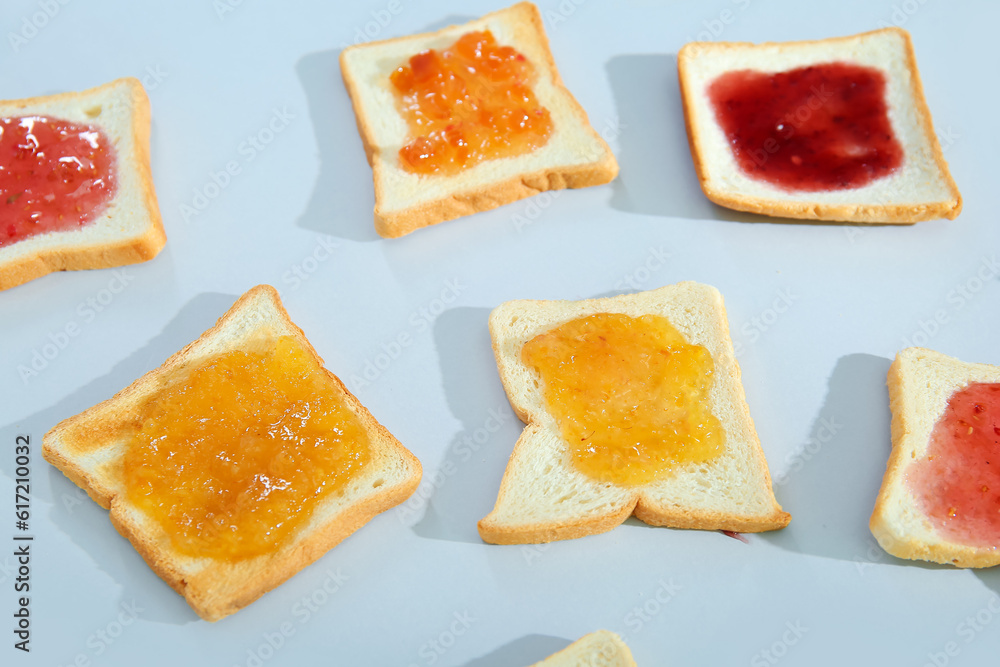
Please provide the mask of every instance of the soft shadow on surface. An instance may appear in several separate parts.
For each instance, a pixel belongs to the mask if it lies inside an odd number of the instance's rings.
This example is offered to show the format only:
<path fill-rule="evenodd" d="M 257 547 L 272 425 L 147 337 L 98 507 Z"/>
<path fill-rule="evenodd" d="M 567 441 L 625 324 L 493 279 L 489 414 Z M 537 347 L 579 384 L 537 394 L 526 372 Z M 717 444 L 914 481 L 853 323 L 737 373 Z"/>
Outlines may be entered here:
<path fill-rule="evenodd" d="M 820 225 L 844 225 L 840 222 L 775 217 L 734 210 L 713 203 L 703 193 L 694 166 L 684 122 L 684 113 L 678 78 L 676 54 L 617 55 L 609 60 L 606 67 L 616 104 L 621 130 L 618 138 L 620 174 L 613 183 L 614 193 L 610 204 L 617 210 L 645 215 L 749 223 Z"/>
<path fill-rule="evenodd" d="M 481 544 L 476 523 L 492 510 L 502 475 L 515 443 L 524 426 L 511 409 L 499 379 L 488 329 L 489 309 L 462 307 L 446 311 L 437 319 L 434 329 L 435 343 L 442 369 L 443 388 L 451 411 L 462 424 L 462 430 L 455 436 L 436 469 L 426 469 L 418 496 L 428 499 L 423 502 L 425 513 L 413 528 L 418 535 L 435 539 Z"/>
<path fill-rule="evenodd" d="M 1000 596 L 1000 566 L 996 566 L 991 568 L 975 570 L 976 575 L 988 589 L 992 591 L 994 595 Z"/>
<path fill-rule="evenodd" d="M 520 667 L 536 663 L 567 647 L 572 642 L 560 638 L 543 635 L 528 635 L 509 643 L 482 657 L 466 663 L 463 667 Z"/>
<path fill-rule="evenodd" d="M 109 520 L 108 512 L 95 503 L 78 487 L 54 467 L 47 466 L 52 495 L 51 520 L 56 526 L 93 559 L 94 564 L 122 586 L 122 602 L 130 602 L 134 598 L 143 609 L 142 617 L 147 620 L 176 625 L 181 625 L 197 621 L 198 617 L 185 601 L 150 569 L 136 550 L 118 533 Z M 199 336 L 216 322 L 237 299 L 233 296 L 214 293 L 200 294 L 185 305 L 163 331 L 146 345 L 115 365 L 108 374 L 95 380 L 55 405 L 31 416 L 29 422 L 41 424 L 47 429 L 59 422 L 111 397 Z"/>
<path fill-rule="evenodd" d="M 808 440 L 782 462 L 771 461 L 775 493 L 783 507 L 793 515 L 790 525 L 783 530 L 760 534 L 762 538 L 791 551 L 859 563 L 888 562 L 891 558 L 877 547 L 868 525 L 890 450 L 890 416 L 886 378 L 890 360 L 866 354 L 852 354 L 839 359 L 829 380 L 825 403 L 814 421 Z"/>
<path fill-rule="evenodd" d="M 306 54 L 296 63 L 296 71 L 306 95 L 320 161 L 319 171 L 311 198 L 297 221 L 298 227 L 355 241 L 375 241 L 380 239 L 374 228 L 374 191 L 372 171 L 368 164 L 350 98 L 343 82 L 339 60 L 342 49 L 338 48 Z M 427 32 L 469 21 L 472 17 L 454 15 L 433 23 L 420 32 Z M 376 38 L 394 36 L 387 31 Z"/>
<path fill-rule="evenodd" d="M 665 528 L 661 526 L 655 526 L 646 523 L 637 518 L 633 515 L 629 515 L 621 525 L 650 529 L 662 530 Z M 669 527 L 667 530 L 671 530 Z"/>
<path fill-rule="evenodd" d="M 713 204 L 702 193 L 696 174 L 688 145 L 678 80 L 676 54 L 671 54 L 619 55 L 610 59 L 606 66 L 618 113 L 621 130 L 618 138 L 620 174 L 613 183 L 614 193 L 610 204 L 617 210 L 647 215 L 701 219 L 716 219 L 718 215 Z"/>
<path fill-rule="evenodd" d="M 298 226 L 314 231 L 356 241 L 374 241 L 379 239 L 373 224 L 374 194 L 371 170 L 367 162 L 349 96 L 342 80 L 339 62 L 340 49 L 305 54 L 296 64 L 296 70 L 306 95 L 320 161 L 319 171 L 312 196 L 297 222 Z"/>
<path fill-rule="evenodd" d="M 791 524 L 783 530 L 759 534 L 761 538 L 791 551 L 856 563 L 859 574 L 872 565 L 879 564 L 935 570 L 955 570 L 951 566 L 928 562 L 895 558 L 883 550 L 869 530 L 869 523 L 891 450 L 890 412 L 886 377 L 891 360 L 867 354 L 854 354 L 840 358 L 829 380 L 827 398 L 814 423 L 807 441 L 788 465 L 772 466 L 772 473 L 782 469 L 784 474 L 773 474 L 775 492 L 784 509 L 792 514 Z M 1000 577 L 985 577 L 983 582 L 997 591 Z"/>

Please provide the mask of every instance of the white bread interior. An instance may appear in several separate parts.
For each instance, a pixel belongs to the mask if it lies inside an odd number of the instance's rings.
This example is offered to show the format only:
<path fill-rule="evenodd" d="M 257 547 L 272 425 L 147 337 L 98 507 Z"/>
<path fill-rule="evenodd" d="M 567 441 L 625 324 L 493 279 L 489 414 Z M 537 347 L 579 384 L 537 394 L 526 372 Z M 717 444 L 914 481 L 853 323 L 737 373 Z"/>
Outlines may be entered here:
<path fill-rule="evenodd" d="M 768 468 L 749 412 L 731 342 L 722 297 L 715 288 L 690 281 L 642 293 L 579 301 L 510 301 L 491 312 L 490 329 L 500 376 L 513 409 L 527 425 L 515 446 L 502 481 L 495 508 L 478 526 L 484 541 L 495 543 L 547 542 L 610 530 L 632 514 L 650 524 L 685 528 L 720 529 L 754 532 L 784 527 L 790 519 L 774 499 Z M 712 411 L 724 428 L 725 442 L 723 453 L 708 462 L 682 465 L 668 478 L 641 486 L 627 487 L 598 482 L 575 469 L 555 418 L 546 410 L 543 389 L 536 373 L 520 359 L 525 342 L 570 320 L 596 313 L 622 313 L 635 317 L 650 313 L 665 316 L 690 344 L 705 346 L 714 360 L 714 379 L 709 394 Z"/>
<path fill-rule="evenodd" d="M 1000 383 L 1000 366 L 964 362 L 929 349 L 910 347 L 899 352 L 890 368 L 887 379 L 892 417 L 891 428 L 892 448 L 883 480 L 870 522 L 870 529 L 884 550 L 900 558 L 924 560 L 963 567 L 989 567 L 1000 564 L 1000 544 L 989 547 L 973 547 L 948 541 L 940 536 L 918 506 L 917 500 L 907 487 L 907 468 L 910 463 L 925 457 L 934 427 L 944 413 L 952 395 L 972 383 Z"/>
<path fill-rule="evenodd" d="M 0 289 L 7 289 L 53 271 L 109 267 L 145 261 L 159 253 L 166 241 L 151 175 L 149 161 L 150 108 L 147 96 L 139 81 L 133 78 L 123 78 L 86 91 L 0 102 L 0 117 L 15 117 L 37 115 L 99 127 L 108 137 L 115 150 L 117 188 L 109 205 L 95 220 L 76 230 L 51 232 L 34 236 L 0 248 Z"/>
<path fill-rule="evenodd" d="M 112 398 L 58 424 L 43 438 L 43 456 L 108 510 L 113 524 L 134 546 L 159 576 L 185 597 L 194 610 L 206 620 L 215 621 L 242 608 L 324 554 L 374 516 L 406 499 L 414 491 L 422 473 L 419 462 L 351 395 L 336 376 L 323 370 L 339 388 L 342 398 L 360 420 L 371 442 L 371 460 L 351 478 L 344 491 L 327 495 L 304 525 L 273 553 L 234 562 L 192 557 L 175 551 L 165 530 L 128 501 L 121 463 L 130 443 L 129 426 L 141 417 L 143 405 L 167 383 L 214 356 L 234 349 L 254 349 L 281 336 L 292 336 L 322 364 L 300 329 L 291 322 L 273 287 L 262 285 L 249 290 L 209 331 Z"/>
<path fill-rule="evenodd" d="M 538 9 L 532 3 L 524 2 L 462 25 L 450 26 L 439 31 L 349 47 L 341 53 L 341 69 L 351 98 L 374 177 L 376 200 L 375 211 L 376 229 L 382 236 L 395 237 L 426 225 L 491 208 L 550 189 L 587 186 L 611 181 L 617 173 L 617 164 L 607 144 L 590 126 L 585 113 L 562 83 L 552 58 Z M 479 30 L 490 30 L 499 44 L 513 46 L 533 64 L 537 78 L 532 88 L 539 103 L 550 111 L 554 127 L 547 144 L 524 155 L 483 161 L 455 175 L 421 175 L 406 170 L 400 165 L 399 150 L 411 140 L 408 124 L 398 110 L 396 96 L 389 78 L 393 71 L 421 51 L 448 47 L 464 34 Z"/>
<path fill-rule="evenodd" d="M 853 36 L 801 42 L 753 44 L 749 43 L 699 42 L 686 44 L 678 54 L 678 68 L 691 150 L 702 186 L 709 199 L 725 207 L 773 216 L 857 222 L 908 223 L 941 217 L 954 219 L 961 211 L 961 197 L 944 160 L 924 97 L 909 34 L 900 28 L 888 28 Z M 714 79 L 729 71 L 750 70 L 773 73 L 833 62 L 845 62 L 878 69 L 885 75 L 887 112 L 893 131 L 904 152 L 903 164 L 892 174 L 859 188 L 813 192 L 786 190 L 747 175 L 740 168 L 717 118 L 707 91 Z"/>
<path fill-rule="evenodd" d="M 629 648 L 616 633 L 606 630 L 599 630 L 585 635 L 562 650 L 535 664 L 530 667 L 579 667 L 583 666 L 618 667 L 637 667 Z"/>

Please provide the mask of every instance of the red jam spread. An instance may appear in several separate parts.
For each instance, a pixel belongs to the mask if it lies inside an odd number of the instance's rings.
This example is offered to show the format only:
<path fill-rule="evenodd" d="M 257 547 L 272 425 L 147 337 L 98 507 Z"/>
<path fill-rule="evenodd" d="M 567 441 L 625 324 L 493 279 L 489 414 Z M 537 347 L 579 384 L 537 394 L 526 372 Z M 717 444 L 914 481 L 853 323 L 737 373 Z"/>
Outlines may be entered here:
<path fill-rule="evenodd" d="M 895 136 L 888 116 L 885 95 L 886 84 L 884 75 L 874 68 L 839 62 L 835 62 L 771 74 L 748 70 L 727 72 L 713 81 L 707 90 L 717 119 L 727 138 L 739 166 L 748 176 L 790 191 L 821 191 L 859 188 L 890 174 L 903 163 L 903 150 Z"/>
<path fill-rule="evenodd" d="M 949 541 L 975 547 L 1000 547 L 1000 383 L 975 383 L 952 394 L 942 418 L 934 425 L 925 457 L 913 463 L 907 476 L 908 486 L 937 532 Z"/>
<path fill-rule="evenodd" d="M 108 137 L 100 130 L 94 127 L 41 116 L 0 118 L 0 247 L 43 233 L 76 229 L 94 220 L 106 207 L 112 198 L 116 187 L 114 149 Z"/>
<path fill-rule="evenodd" d="M 344 391 L 294 337 L 285 336 L 260 344 L 265 349 L 228 351 L 197 365 L 182 378 L 166 386 L 143 406 L 122 464 L 127 499 L 163 528 L 176 551 L 194 557 L 205 557 L 232 562 L 272 552 L 288 540 L 299 527 L 307 523 L 323 499 L 343 491 L 371 459 L 371 444 L 363 424 L 346 402 Z"/>
<path fill-rule="evenodd" d="M 440 51 L 433 49 L 416 54 L 392 73 L 391 80 L 401 110 L 409 125 L 410 141 L 398 152 L 404 169 L 420 174 L 452 174 L 484 160 L 514 156 L 527 153 L 545 144 L 553 131 L 553 123 L 548 110 L 541 106 L 531 88 L 535 75 L 533 65 L 513 47 L 499 45 L 490 31 L 466 33 L 452 45 Z"/>
<path fill-rule="evenodd" d="M 528 341 L 522 349 L 522 360 L 540 375 L 547 410 L 555 417 L 577 470 L 594 480 L 630 486 L 641 485 L 671 476 L 679 466 L 709 461 L 722 453 L 725 435 L 717 418 L 712 414 L 709 395 L 714 378 L 714 361 L 706 348 L 688 343 L 667 318 L 657 315 L 632 316 L 614 313 L 599 313 L 567 322 Z"/>

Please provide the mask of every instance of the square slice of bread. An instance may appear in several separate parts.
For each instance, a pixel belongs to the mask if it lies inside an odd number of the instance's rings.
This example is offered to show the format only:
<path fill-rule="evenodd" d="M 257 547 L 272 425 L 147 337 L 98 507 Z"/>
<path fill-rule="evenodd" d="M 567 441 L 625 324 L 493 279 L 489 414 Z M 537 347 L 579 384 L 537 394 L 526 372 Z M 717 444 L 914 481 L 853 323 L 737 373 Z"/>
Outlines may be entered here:
<path fill-rule="evenodd" d="M 585 187 L 609 182 L 617 175 L 618 165 L 606 142 L 593 130 L 583 109 L 566 89 L 555 66 L 538 8 L 527 1 L 462 25 L 451 26 L 435 32 L 358 45 L 345 49 L 340 57 L 342 75 L 351 98 L 364 147 L 373 171 L 376 203 L 374 211 L 375 229 L 382 237 L 399 237 L 424 226 L 487 210 L 548 190 Z M 410 141 L 408 124 L 399 111 L 389 76 L 412 56 L 429 49 L 445 49 L 467 32 L 490 30 L 499 44 L 513 47 L 533 63 L 537 78 L 532 88 L 540 104 L 550 111 L 554 127 L 547 144 L 523 155 L 482 161 L 454 175 L 420 175 L 402 168 L 398 151 Z"/>
<path fill-rule="evenodd" d="M 688 281 L 646 292 L 580 301 L 509 301 L 492 311 L 489 324 L 500 377 L 515 413 L 527 424 L 516 444 L 504 474 L 494 510 L 478 524 L 483 541 L 499 544 L 537 543 L 572 538 L 608 531 L 633 514 L 648 524 L 681 528 L 757 532 L 783 528 L 791 518 L 775 501 L 768 467 L 749 412 L 731 340 L 722 295 L 713 287 Z M 529 340 L 566 322 L 597 313 L 623 313 L 636 318 L 649 313 L 665 317 L 690 344 L 704 346 L 714 361 L 714 379 L 708 396 L 714 416 L 720 421 L 725 436 L 723 452 L 707 462 L 679 465 L 669 477 L 644 485 L 628 487 L 594 480 L 575 469 L 568 446 L 554 417 L 548 411 L 538 374 L 522 361 L 521 350 Z"/>
<path fill-rule="evenodd" d="M 89 90 L 18 100 L 0 101 L 0 117 L 43 116 L 98 127 L 107 135 L 116 152 L 117 189 L 107 208 L 94 220 L 79 229 L 40 234 L 0 248 L 0 289 L 7 289 L 54 271 L 105 268 L 141 262 L 154 258 L 164 246 L 166 238 L 152 180 L 149 155 L 150 109 L 148 98 L 140 82 L 133 78 L 122 78 Z"/>
<path fill-rule="evenodd" d="M 701 185 L 707 197 L 721 206 L 770 216 L 835 221 L 874 223 L 908 223 L 937 218 L 955 219 L 963 204 L 942 153 L 925 100 L 909 33 L 899 28 L 888 28 L 852 36 L 812 41 L 756 44 L 748 43 L 700 42 L 686 44 L 678 54 L 679 79 L 691 152 Z M 789 191 L 747 175 L 738 164 L 728 140 L 715 115 L 707 88 L 723 73 L 744 70 L 774 73 L 835 62 L 848 63 L 878 69 L 886 79 L 885 98 L 890 125 L 904 152 L 902 165 L 889 175 L 858 188 L 815 192 Z"/>
<path fill-rule="evenodd" d="M 637 667 L 629 648 L 625 643 L 616 633 L 604 629 L 585 635 L 562 650 L 535 664 L 530 667 Z"/>
<path fill-rule="evenodd" d="M 322 361 L 298 327 L 291 322 L 274 288 L 263 284 L 246 292 L 212 329 L 110 399 L 56 425 L 43 439 L 43 456 L 105 508 L 110 509 L 110 519 L 120 533 L 129 540 L 155 572 L 184 597 L 199 615 L 210 622 L 234 613 L 314 561 L 375 516 L 405 500 L 415 489 L 421 477 L 421 464 L 356 399 L 336 376 L 322 368 L 334 390 L 360 421 L 371 442 L 371 460 L 349 479 L 347 487 L 324 497 L 305 523 L 271 553 L 237 561 L 188 556 L 177 552 L 161 525 L 128 501 L 122 462 L 130 442 L 129 427 L 141 419 L 142 407 L 173 378 L 227 351 L 258 348 L 262 341 L 273 341 L 280 336 L 292 336 L 319 365 Z"/>
<path fill-rule="evenodd" d="M 938 533 L 919 506 L 917 499 L 907 486 L 908 465 L 926 458 L 931 435 L 936 424 L 944 413 L 953 394 L 973 383 L 1000 383 L 1000 366 L 964 362 L 935 351 L 911 346 L 899 352 L 889 370 L 887 380 L 891 413 L 891 433 L 892 447 L 886 470 L 870 522 L 871 531 L 883 549 L 895 557 L 977 568 L 1000 565 L 1000 544 L 984 547 L 975 547 L 950 541 Z"/>

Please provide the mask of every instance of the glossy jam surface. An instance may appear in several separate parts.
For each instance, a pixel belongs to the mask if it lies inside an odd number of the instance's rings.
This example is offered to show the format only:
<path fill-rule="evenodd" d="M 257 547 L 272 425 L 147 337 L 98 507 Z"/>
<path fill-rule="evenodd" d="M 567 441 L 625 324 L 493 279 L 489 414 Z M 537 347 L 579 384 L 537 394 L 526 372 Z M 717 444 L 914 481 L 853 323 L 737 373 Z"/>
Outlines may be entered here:
<path fill-rule="evenodd" d="M 907 476 L 907 484 L 938 533 L 950 541 L 972 546 L 1000 547 L 1000 384 L 975 383 L 955 392 L 950 398 L 945 412 L 933 429 L 925 457 L 912 464 Z"/>
<path fill-rule="evenodd" d="M 521 359 L 540 375 L 548 411 L 555 416 L 577 469 L 594 480 L 625 485 L 643 484 L 669 476 L 680 465 L 711 460 L 724 448 L 724 434 L 717 418 L 711 413 L 708 395 L 713 381 L 714 362 L 703 346 L 689 344 L 665 317 L 654 315 L 635 317 L 622 314 L 603 313 L 572 320 L 525 343 Z"/>
<path fill-rule="evenodd" d="M 859 188 L 892 173 L 903 163 L 903 150 L 896 138 L 889 120 L 885 98 L 885 77 L 878 69 L 837 62 L 770 74 L 748 70 L 728 72 L 711 82 L 708 91 L 718 121 L 743 172 L 751 177 L 791 191 L 820 191 Z"/>
<path fill-rule="evenodd" d="M 553 124 L 548 110 L 540 105 L 531 88 L 535 75 L 533 65 L 513 47 L 499 45 L 490 31 L 467 33 L 450 46 L 440 51 L 432 49 L 413 56 L 390 76 L 401 110 L 409 125 L 411 139 L 399 152 L 401 163 L 409 171 L 421 174 L 452 174 L 484 160 L 514 156 L 529 152 L 545 144 L 552 132 Z"/>
<path fill-rule="evenodd" d="M 294 338 L 282 336 L 257 352 L 231 351 L 209 359 L 147 402 L 123 464 L 128 499 L 160 524 L 180 553 L 233 561 L 264 554 L 279 546 L 308 520 L 321 499 L 340 490 L 370 460 L 370 444 L 363 426 L 345 403 L 342 392 Z"/>
<path fill-rule="evenodd" d="M 116 186 L 114 149 L 109 139 L 98 128 L 45 117 L 0 117 L 0 247 L 43 233 L 76 229 L 96 219 L 112 199 Z"/>

